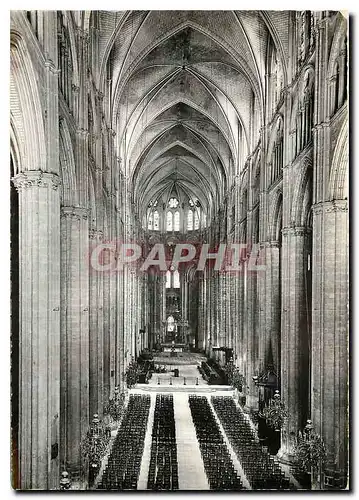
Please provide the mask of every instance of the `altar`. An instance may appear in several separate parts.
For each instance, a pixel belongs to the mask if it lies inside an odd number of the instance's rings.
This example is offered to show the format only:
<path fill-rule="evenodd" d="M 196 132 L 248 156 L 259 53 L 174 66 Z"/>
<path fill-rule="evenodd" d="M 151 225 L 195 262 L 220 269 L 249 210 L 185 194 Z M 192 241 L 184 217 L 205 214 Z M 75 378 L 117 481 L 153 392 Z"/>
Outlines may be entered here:
<path fill-rule="evenodd" d="M 177 343 L 173 345 L 174 344 L 164 343 L 166 344 L 162 344 L 162 352 L 166 353 L 167 352 L 172 353 L 170 352 L 181 353 L 185 350 L 185 344 Z"/>

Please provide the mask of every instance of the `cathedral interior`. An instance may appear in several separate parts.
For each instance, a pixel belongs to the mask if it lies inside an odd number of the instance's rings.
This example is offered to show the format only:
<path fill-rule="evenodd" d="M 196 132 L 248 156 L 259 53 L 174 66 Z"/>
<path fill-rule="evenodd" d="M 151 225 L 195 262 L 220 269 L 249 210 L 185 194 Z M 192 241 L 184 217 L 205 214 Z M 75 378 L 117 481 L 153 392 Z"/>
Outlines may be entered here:
<path fill-rule="evenodd" d="M 346 489 L 349 477 L 348 354 L 348 20 L 340 11 L 27 11 L 11 11 L 10 51 L 11 305 L 11 436 L 12 486 L 17 489 L 189 490 Z M 235 270 L 213 265 L 199 266 L 202 250 L 207 264 L 218 257 L 220 248 L 240 249 Z M 142 269 L 135 265 L 135 249 L 152 258 Z M 174 266 L 177 248 L 188 249 Z"/>

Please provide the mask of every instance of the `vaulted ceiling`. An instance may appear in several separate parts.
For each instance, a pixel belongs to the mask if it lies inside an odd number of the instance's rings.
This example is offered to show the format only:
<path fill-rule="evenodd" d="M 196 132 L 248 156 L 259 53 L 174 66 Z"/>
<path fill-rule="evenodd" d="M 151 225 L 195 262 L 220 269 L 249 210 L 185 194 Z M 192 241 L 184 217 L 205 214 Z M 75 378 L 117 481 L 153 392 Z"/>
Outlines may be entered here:
<path fill-rule="evenodd" d="M 118 154 L 122 159 L 121 166 L 132 181 L 134 201 L 141 217 L 149 202 L 161 195 L 172 192 L 174 185 L 189 196 L 198 198 L 209 217 L 217 210 L 223 200 L 234 174 L 238 173 L 245 159 L 258 139 L 258 133 L 264 118 L 265 63 L 269 44 L 275 44 L 286 78 L 285 62 L 287 58 L 289 13 L 264 12 L 256 11 L 149 11 L 111 12 L 99 11 L 98 26 L 101 36 L 99 44 L 102 60 L 101 82 L 112 80 L 112 125 L 116 132 Z"/>

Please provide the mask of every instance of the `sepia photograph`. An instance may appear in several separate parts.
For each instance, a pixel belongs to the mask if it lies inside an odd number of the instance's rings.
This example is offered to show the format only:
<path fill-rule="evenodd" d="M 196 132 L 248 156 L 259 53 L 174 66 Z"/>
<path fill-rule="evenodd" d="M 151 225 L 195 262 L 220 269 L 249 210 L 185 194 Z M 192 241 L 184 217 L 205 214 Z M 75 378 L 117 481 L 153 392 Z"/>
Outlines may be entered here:
<path fill-rule="evenodd" d="M 351 491 L 349 304 L 349 15 L 347 11 L 272 10 L 13 10 L 9 12 L 10 169 L 6 184 L 10 199 L 10 401 L 3 397 L 3 405 L 11 406 L 11 449 L 7 451 L 11 472 L 4 480 L 12 490 L 154 492 Z"/>

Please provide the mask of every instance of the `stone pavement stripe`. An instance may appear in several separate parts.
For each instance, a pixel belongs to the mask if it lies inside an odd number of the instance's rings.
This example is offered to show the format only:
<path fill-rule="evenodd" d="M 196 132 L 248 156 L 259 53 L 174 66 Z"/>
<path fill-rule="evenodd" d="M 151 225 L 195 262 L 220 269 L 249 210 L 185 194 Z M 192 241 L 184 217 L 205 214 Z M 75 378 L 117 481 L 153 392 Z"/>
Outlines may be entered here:
<path fill-rule="evenodd" d="M 177 456 L 178 462 L 179 490 L 210 490 L 205 471 L 203 462 L 188 402 L 188 393 L 174 393 L 174 412 L 176 428 Z"/>

